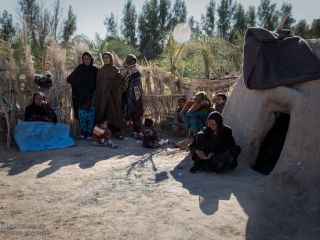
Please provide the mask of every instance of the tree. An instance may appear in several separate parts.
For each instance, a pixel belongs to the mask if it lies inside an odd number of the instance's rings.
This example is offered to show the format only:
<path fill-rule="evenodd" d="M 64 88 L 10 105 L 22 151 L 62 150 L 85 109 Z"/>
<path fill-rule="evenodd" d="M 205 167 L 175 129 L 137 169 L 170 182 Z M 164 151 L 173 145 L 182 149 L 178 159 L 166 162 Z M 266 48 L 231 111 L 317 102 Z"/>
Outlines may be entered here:
<path fill-rule="evenodd" d="M 234 19 L 233 32 L 238 32 L 243 35 L 247 28 L 247 21 L 244 8 L 243 7 L 241 3 L 240 3 L 238 4 L 237 5 L 237 9 L 236 7 L 235 13 L 233 19 Z"/>
<path fill-rule="evenodd" d="M 188 21 L 188 24 L 190 28 L 192 33 L 191 35 L 191 39 L 199 39 L 202 33 L 201 32 L 200 25 L 199 27 L 199 22 L 195 20 L 193 16 L 191 16 Z"/>
<path fill-rule="evenodd" d="M 36 22 L 38 42 L 40 46 L 41 49 L 44 49 L 45 45 L 45 41 L 50 32 L 50 26 L 51 16 L 48 10 L 46 9 L 42 10 L 41 9 L 39 14 Z"/>
<path fill-rule="evenodd" d="M 142 8 L 142 12 L 140 16 L 139 17 L 139 23 L 138 27 L 139 31 L 140 52 L 148 59 L 153 58 L 156 56 L 160 55 L 161 51 L 159 44 L 157 41 L 157 31 L 159 31 L 157 24 L 157 23 L 161 22 L 167 19 L 163 19 L 159 18 L 157 21 L 158 13 L 157 15 L 158 7 L 157 0 L 151 0 L 145 2 Z"/>
<path fill-rule="evenodd" d="M 116 22 L 115 17 L 113 13 L 111 13 L 110 17 L 107 16 L 104 22 L 105 27 L 106 25 L 107 31 L 107 35 L 109 38 L 113 38 L 114 39 L 118 38 L 118 26 Z"/>
<path fill-rule="evenodd" d="M 51 21 L 52 29 L 52 33 L 55 40 L 57 40 L 58 36 L 58 30 L 61 17 L 62 13 L 60 6 L 60 0 L 56 0 L 54 4 L 53 13 L 53 17 Z"/>
<path fill-rule="evenodd" d="M 255 27 L 256 25 L 256 14 L 255 7 L 253 6 L 249 6 L 248 10 L 246 14 L 246 19 L 248 28 L 249 27 Z"/>
<path fill-rule="evenodd" d="M 217 10 L 219 18 L 218 21 L 218 33 L 224 38 L 228 38 L 230 34 L 232 20 L 235 10 L 236 6 L 233 0 L 221 0 L 220 6 L 219 6 Z"/>
<path fill-rule="evenodd" d="M 292 26 L 296 21 L 293 17 L 292 14 L 292 5 L 289 3 L 283 3 L 282 7 L 281 8 L 281 14 L 283 17 L 286 13 L 288 16 L 285 23 L 284 24 L 283 28 L 286 29 L 290 29 Z"/>
<path fill-rule="evenodd" d="M 310 37 L 313 38 L 320 38 L 320 19 L 314 19 L 311 25 L 310 30 Z"/>
<path fill-rule="evenodd" d="M 307 38 L 309 33 L 309 27 L 305 19 L 301 20 L 294 26 L 294 34 L 303 38 Z"/>
<path fill-rule="evenodd" d="M 123 12 L 122 27 L 122 35 L 124 36 L 125 42 L 135 46 L 137 41 L 136 34 L 136 29 L 137 15 L 136 10 L 134 5 L 133 0 L 127 0 L 124 6 Z"/>
<path fill-rule="evenodd" d="M 170 0 L 160 0 L 160 2 L 157 0 L 146 0 L 143 6 L 141 15 L 139 17 L 138 23 L 139 37 L 139 49 L 142 54 L 148 59 L 152 59 L 156 57 L 160 56 L 163 51 L 164 46 L 167 39 L 170 26 Z"/>
<path fill-rule="evenodd" d="M 166 36 L 163 38 L 166 38 L 168 31 L 172 28 L 171 21 L 172 16 L 170 11 L 171 7 L 171 1 L 169 0 L 160 0 L 158 8 L 159 16 L 159 20 L 160 22 L 158 27 L 160 32 Z M 156 23 L 155 25 L 157 25 Z"/>
<path fill-rule="evenodd" d="M 207 36 L 211 37 L 214 35 L 215 23 L 215 9 L 216 5 L 214 0 L 210 0 L 209 4 L 207 7 L 206 11 L 206 15 L 204 16 L 202 16 L 203 28 L 203 29 Z"/>
<path fill-rule="evenodd" d="M 13 25 L 12 15 L 7 12 L 9 11 L 5 10 L 4 10 L 1 17 L 0 18 L 0 38 L 4 40 L 4 41 L 8 41 L 11 42 L 15 34 L 15 29 Z"/>
<path fill-rule="evenodd" d="M 37 44 L 36 33 L 36 22 L 38 17 L 39 11 L 39 7 L 35 0 L 19 0 L 18 3 L 18 4 L 23 15 L 23 20 L 25 20 L 27 24 L 28 30 L 28 34 L 32 36 L 31 37 L 33 41 L 33 45 L 35 45 Z"/>
<path fill-rule="evenodd" d="M 179 23 L 185 23 L 187 19 L 187 11 L 186 7 L 185 2 L 184 0 L 176 0 L 173 7 L 171 22 L 171 28 L 173 28 Z"/>
<path fill-rule="evenodd" d="M 63 40 L 64 44 L 68 43 L 70 39 L 75 32 L 77 28 L 76 27 L 76 15 L 74 14 L 71 6 L 69 6 L 68 14 L 67 18 L 64 22 L 63 31 Z"/>
<path fill-rule="evenodd" d="M 276 3 L 271 3 L 271 1 L 269 0 L 261 0 L 261 2 L 258 8 L 258 16 L 260 24 L 260 26 L 269 30 L 273 30 L 276 28 L 280 13 L 278 12 L 276 8 Z"/>

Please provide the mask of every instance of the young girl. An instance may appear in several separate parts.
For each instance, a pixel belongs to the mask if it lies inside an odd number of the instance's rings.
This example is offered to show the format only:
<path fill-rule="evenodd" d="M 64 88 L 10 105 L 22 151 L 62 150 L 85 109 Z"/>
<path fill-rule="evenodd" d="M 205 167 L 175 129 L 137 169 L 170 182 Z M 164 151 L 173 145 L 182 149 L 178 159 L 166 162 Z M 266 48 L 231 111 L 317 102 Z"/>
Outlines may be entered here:
<path fill-rule="evenodd" d="M 108 127 L 108 122 L 105 120 L 103 120 L 95 126 L 93 130 L 93 134 L 92 134 L 96 142 L 97 142 L 106 146 L 108 146 L 112 148 L 116 148 L 118 147 L 117 144 L 113 143 L 113 142 L 111 139 L 111 132 L 109 128 Z"/>
<path fill-rule="evenodd" d="M 153 120 L 149 118 L 146 118 L 144 122 L 144 127 L 145 127 L 143 131 L 143 147 L 149 148 L 153 148 L 160 147 L 158 134 L 157 133 L 154 129 L 153 126 Z"/>

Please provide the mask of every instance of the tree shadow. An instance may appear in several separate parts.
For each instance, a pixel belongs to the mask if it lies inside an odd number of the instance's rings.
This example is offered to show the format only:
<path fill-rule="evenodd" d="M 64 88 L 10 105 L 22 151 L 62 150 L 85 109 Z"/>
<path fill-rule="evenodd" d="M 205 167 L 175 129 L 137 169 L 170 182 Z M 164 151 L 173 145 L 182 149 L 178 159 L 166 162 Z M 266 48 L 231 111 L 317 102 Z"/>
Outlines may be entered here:
<path fill-rule="evenodd" d="M 78 141 L 76 145 L 72 147 L 63 149 L 30 152 L 24 153 L 17 151 L 10 150 L 2 151 L 4 157 L 0 157 L 0 169 L 8 172 L 9 177 L 10 176 L 21 174 L 34 166 L 48 162 L 48 167 L 40 171 L 37 175 L 38 178 L 43 178 L 53 173 L 66 166 L 73 165 L 77 165 L 82 169 L 92 168 L 98 161 L 105 161 L 114 157 L 116 157 L 120 159 L 129 156 L 141 156 L 138 161 L 132 163 L 128 171 L 128 175 L 137 165 L 142 166 L 147 162 L 151 162 L 153 171 L 158 171 L 152 159 L 154 155 L 158 153 L 162 149 L 145 149 L 141 146 L 141 142 L 132 139 L 128 138 L 123 141 L 114 140 L 119 146 L 118 150 L 107 147 L 92 144 L 92 142 L 86 141 Z"/>
<path fill-rule="evenodd" d="M 248 217 L 246 229 L 246 240 L 283 239 L 317 239 L 320 235 L 320 223 L 319 212 L 310 213 L 304 205 L 303 199 L 293 191 L 275 186 L 269 180 L 267 176 L 255 172 L 243 164 L 240 164 L 238 168 L 232 171 L 221 174 L 217 174 L 205 172 L 201 172 L 194 174 L 190 173 L 189 170 L 193 163 L 190 156 L 187 156 L 170 172 L 174 179 L 182 183 L 182 186 L 188 190 L 191 194 L 199 197 L 199 207 L 204 214 L 209 215 L 214 215 L 219 209 L 219 202 L 222 200 L 228 200 L 234 195 Z"/>

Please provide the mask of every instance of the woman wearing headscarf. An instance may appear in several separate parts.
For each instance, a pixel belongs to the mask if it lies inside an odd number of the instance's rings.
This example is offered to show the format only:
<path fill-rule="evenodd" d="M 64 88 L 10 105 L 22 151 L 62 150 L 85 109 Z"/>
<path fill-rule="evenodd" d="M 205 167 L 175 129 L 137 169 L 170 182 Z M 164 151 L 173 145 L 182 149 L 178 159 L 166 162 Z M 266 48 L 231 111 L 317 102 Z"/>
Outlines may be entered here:
<path fill-rule="evenodd" d="M 75 118 L 79 120 L 81 132 L 80 139 L 91 138 L 92 132 L 94 126 L 95 108 L 95 104 L 94 97 L 96 89 L 96 78 L 98 70 L 94 65 L 93 67 L 94 60 L 89 52 L 85 52 L 82 56 L 82 64 L 78 65 L 74 71 L 67 77 L 67 82 L 71 84 L 72 90 L 72 96 L 74 112 Z"/>
<path fill-rule="evenodd" d="M 141 78 L 141 74 L 137 68 L 136 63 L 137 59 L 135 55 L 129 54 L 126 59 L 124 65 L 124 72 L 123 74 L 124 78 L 124 82 L 122 88 L 122 100 L 121 104 L 122 114 L 123 118 L 128 122 L 131 122 L 133 126 L 133 136 L 137 138 L 141 130 L 142 124 L 142 117 L 144 112 L 143 105 L 143 96 Z"/>
<path fill-rule="evenodd" d="M 198 92 L 195 96 L 195 101 L 189 102 L 186 103 L 184 108 L 180 111 L 180 116 L 182 116 L 183 122 L 187 130 L 187 134 L 189 138 L 193 136 L 204 127 L 206 126 L 206 121 L 209 114 L 212 110 L 211 102 L 206 92 L 200 91 L 202 92 Z"/>
<path fill-rule="evenodd" d="M 49 104 L 45 101 L 45 97 L 44 93 L 40 92 L 36 92 L 38 93 L 34 93 L 33 97 L 32 104 L 28 105 L 25 110 L 25 121 L 37 121 L 52 122 L 57 123 L 57 117 L 54 111 Z"/>
<path fill-rule="evenodd" d="M 97 109 L 96 112 L 96 122 L 101 122 L 106 119 L 113 135 L 121 139 L 122 138 L 121 133 L 120 125 L 121 121 L 120 98 L 120 90 L 122 83 L 122 79 L 119 68 L 113 65 L 113 55 L 109 52 L 105 52 L 102 56 L 104 64 L 98 71 L 96 82 L 97 87 L 96 102 Z"/>
<path fill-rule="evenodd" d="M 218 173 L 223 171 L 228 170 L 234 169 L 237 165 L 237 158 L 241 151 L 240 147 L 236 145 L 235 141 L 233 137 L 231 128 L 223 124 L 223 120 L 222 115 L 216 111 L 209 114 L 207 121 L 207 127 L 203 128 L 195 137 L 193 142 L 190 147 L 192 158 L 194 161 L 194 166 L 189 170 L 194 174 L 197 170 L 201 170 L 212 171 Z"/>

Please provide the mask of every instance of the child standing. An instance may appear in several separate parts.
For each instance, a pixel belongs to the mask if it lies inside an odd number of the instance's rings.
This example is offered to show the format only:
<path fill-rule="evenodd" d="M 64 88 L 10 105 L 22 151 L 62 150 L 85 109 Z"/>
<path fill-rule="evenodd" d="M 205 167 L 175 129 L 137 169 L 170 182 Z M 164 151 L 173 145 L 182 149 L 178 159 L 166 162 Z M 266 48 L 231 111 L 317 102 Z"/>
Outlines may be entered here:
<path fill-rule="evenodd" d="M 117 144 L 113 143 L 113 142 L 111 139 L 111 132 L 109 128 L 108 127 L 108 122 L 105 120 L 103 120 L 95 126 L 93 130 L 93 134 L 92 134 L 96 142 L 97 142 L 106 146 L 108 146 L 112 148 L 116 148 L 118 147 Z"/>

